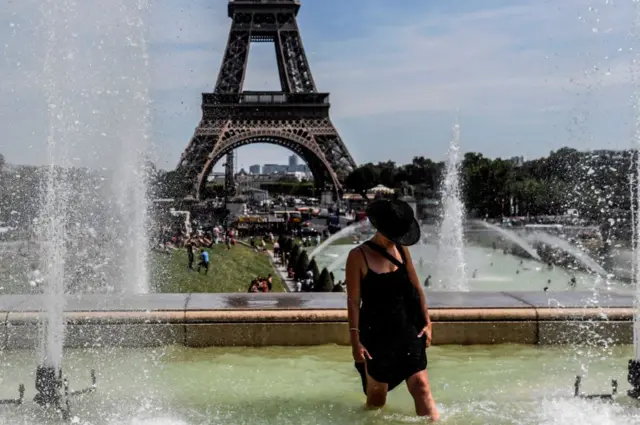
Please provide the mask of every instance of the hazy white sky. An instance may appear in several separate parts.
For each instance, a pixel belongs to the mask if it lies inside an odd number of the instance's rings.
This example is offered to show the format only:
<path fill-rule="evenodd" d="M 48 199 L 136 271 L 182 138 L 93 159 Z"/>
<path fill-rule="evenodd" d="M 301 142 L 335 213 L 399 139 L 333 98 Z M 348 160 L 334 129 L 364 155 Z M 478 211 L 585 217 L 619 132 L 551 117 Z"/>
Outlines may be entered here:
<path fill-rule="evenodd" d="M 463 148 L 494 156 L 541 156 L 565 144 L 581 149 L 630 147 L 635 123 L 633 104 L 633 57 L 635 9 L 633 0 L 357 0 L 303 0 L 299 23 L 318 89 L 331 92 L 332 118 L 357 162 L 388 160 L 407 162 L 415 155 L 443 158 L 454 122 L 460 120 Z M 152 156 L 163 168 L 174 168 L 200 118 L 200 92 L 213 90 L 231 20 L 226 16 L 226 0 L 152 0 L 145 30 L 150 61 L 149 94 L 152 104 L 150 133 L 156 150 Z M 41 78 L 46 45 L 40 5 L 51 2 L 25 0 L 0 3 L 0 129 L 0 152 L 12 163 L 43 163 L 48 124 Z M 85 1 L 78 13 L 57 29 L 78 44 L 77 68 L 68 81 L 91 85 L 93 94 L 120 70 L 104 64 L 118 63 L 132 71 L 124 46 L 133 28 L 126 24 L 125 0 Z M 245 89 L 261 90 L 278 89 L 272 46 L 254 45 Z M 286 162 L 287 151 L 267 145 L 255 145 L 239 150 L 239 163 L 246 167 L 254 163 Z M 86 131 L 87 154 L 77 160 L 93 165 L 104 157 L 116 155 L 117 142 L 110 149 L 97 145 L 112 143 L 108 138 L 96 139 L 94 129 Z M 96 107 L 103 111 L 118 107 L 119 91 Z M 91 110 L 97 102 L 91 95 L 82 99 L 82 110 Z M 105 56 L 119 56 L 118 61 L 105 60 Z"/>

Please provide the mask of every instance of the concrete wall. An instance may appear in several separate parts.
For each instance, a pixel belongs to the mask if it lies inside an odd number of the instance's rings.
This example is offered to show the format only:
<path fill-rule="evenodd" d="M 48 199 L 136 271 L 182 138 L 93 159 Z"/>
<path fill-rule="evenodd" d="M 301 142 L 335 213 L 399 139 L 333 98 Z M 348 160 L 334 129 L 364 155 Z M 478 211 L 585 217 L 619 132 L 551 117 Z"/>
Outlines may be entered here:
<path fill-rule="evenodd" d="M 178 344 L 194 347 L 221 346 L 296 346 L 349 343 L 345 294 L 150 294 L 126 298 L 104 295 L 90 295 L 68 298 L 65 316 L 67 323 L 66 346 L 79 348 L 109 346 L 148 347 Z M 583 307 L 593 304 L 593 294 L 589 293 L 432 293 L 427 295 L 433 324 L 433 343 L 462 345 L 511 343 L 534 344 L 632 344 L 632 323 L 633 313 L 631 297 L 607 293 L 596 296 L 597 307 Z M 38 328 L 45 302 L 41 296 L 2 296 L 0 302 L 0 349 L 32 349 L 37 346 Z"/>

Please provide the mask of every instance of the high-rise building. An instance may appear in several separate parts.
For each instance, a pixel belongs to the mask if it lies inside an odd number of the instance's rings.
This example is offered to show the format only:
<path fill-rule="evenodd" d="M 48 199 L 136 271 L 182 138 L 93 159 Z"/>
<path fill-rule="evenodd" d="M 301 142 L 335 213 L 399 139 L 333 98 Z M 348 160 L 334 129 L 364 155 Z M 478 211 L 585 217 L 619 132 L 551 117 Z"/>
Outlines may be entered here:
<path fill-rule="evenodd" d="M 288 166 L 279 164 L 264 164 L 262 170 L 263 174 L 271 174 L 286 173 L 288 168 Z"/>
<path fill-rule="evenodd" d="M 289 167 L 291 170 L 292 171 L 296 171 L 298 164 L 298 156 L 294 154 L 290 156 L 289 157 Z"/>
<path fill-rule="evenodd" d="M 261 172 L 261 166 L 257 164 L 255 165 L 251 165 L 249 168 L 249 173 L 252 174 L 260 174 Z"/>

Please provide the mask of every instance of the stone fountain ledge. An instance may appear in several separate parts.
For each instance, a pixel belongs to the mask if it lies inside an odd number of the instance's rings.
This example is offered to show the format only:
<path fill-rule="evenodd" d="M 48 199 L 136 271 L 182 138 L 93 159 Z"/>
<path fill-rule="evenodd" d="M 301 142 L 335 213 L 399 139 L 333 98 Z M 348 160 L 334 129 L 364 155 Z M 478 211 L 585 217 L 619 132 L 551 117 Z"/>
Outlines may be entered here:
<path fill-rule="evenodd" d="M 66 307 L 67 332 L 66 345 L 72 348 L 83 348 L 113 346 L 146 347 L 180 344 L 192 347 L 223 346 L 266 346 L 273 345 L 296 346 L 327 344 L 348 344 L 348 330 L 345 295 L 337 293 L 323 294 L 300 293 L 272 294 L 149 294 L 125 297 L 105 295 L 68 296 Z M 568 292 L 549 293 L 533 292 L 480 292 L 458 293 L 437 292 L 427 294 L 434 327 L 433 334 L 434 344 L 458 344 L 462 345 L 512 343 L 535 344 L 573 344 L 598 341 L 603 343 L 632 344 L 633 302 L 632 296 L 613 293 L 601 293 L 594 297 L 592 293 Z M 37 324 L 45 305 L 43 296 L 35 295 L 0 295 L 0 349 L 34 349 L 37 345 Z"/>

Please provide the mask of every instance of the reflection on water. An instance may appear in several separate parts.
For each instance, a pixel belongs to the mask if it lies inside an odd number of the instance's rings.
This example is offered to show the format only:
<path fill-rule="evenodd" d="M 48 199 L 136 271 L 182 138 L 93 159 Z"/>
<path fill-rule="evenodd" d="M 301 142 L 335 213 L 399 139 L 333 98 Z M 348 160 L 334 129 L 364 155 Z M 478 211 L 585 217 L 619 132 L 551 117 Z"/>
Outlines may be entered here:
<path fill-rule="evenodd" d="M 348 347 L 325 346 L 306 348 L 233 348 L 192 349 L 174 347 L 152 350 L 131 350 L 119 349 L 84 352 L 70 350 L 65 360 L 73 384 L 80 386 L 86 382 L 88 368 L 98 368 L 98 393 L 87 396 L 74 405 L 75 423 L 88 424 L 208 425 L 213 424 L 399 424 L 419 422 L 413 415 L 413 403 L 405 388 L 401 387 L 390 394 L 388 406 L 380 412 L 367 412 L 362 407 L 364 398 Z M 608 405 L 571 398 L 573 377 L 581 371 L 581 362 L 576 362 L 571 348 L 540 348 L 529 346 L 503 345 L 488 347 L 434 347 L 429 350 L 429 371 L 435 396 L 441 408 L 444 424 L 534 424 L 627 425 L 640 423 L 637 409 L 627 403 Z M 619 378 L 622 394 L 626 389 L 623 365 L 632 352 L 631 347 L 616 347 L 611 358 L 602 355 L 611 351 L 590 350 L 588 375 L 584 379 L 584 392 L 606 391 L 610 378 Z M 0 397 L 13 397 L 19 381 L 27 383 L 27 400 L 33 396 L 33 366 L 35 359 L 31 352 L 16 351 L 2 353 Z M 0 407 L 0 424 L 51 424 L 29 401 L 22 409 Z"/>

